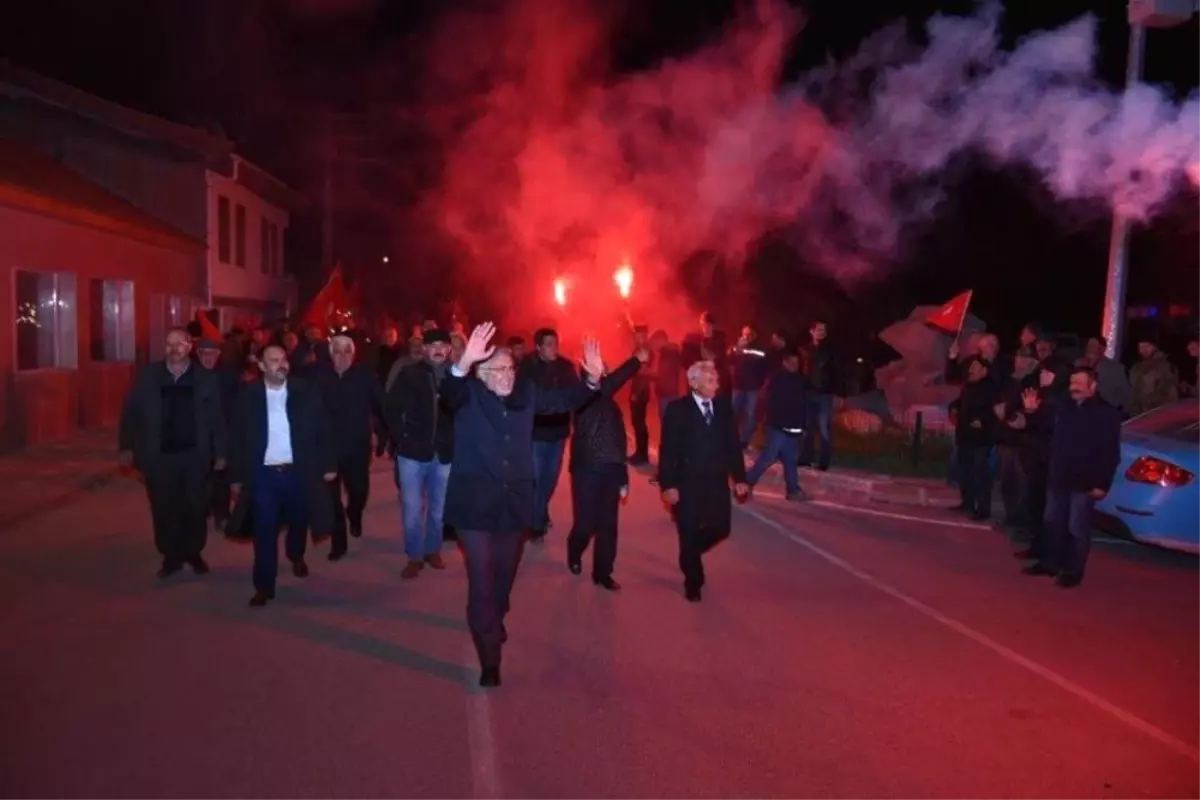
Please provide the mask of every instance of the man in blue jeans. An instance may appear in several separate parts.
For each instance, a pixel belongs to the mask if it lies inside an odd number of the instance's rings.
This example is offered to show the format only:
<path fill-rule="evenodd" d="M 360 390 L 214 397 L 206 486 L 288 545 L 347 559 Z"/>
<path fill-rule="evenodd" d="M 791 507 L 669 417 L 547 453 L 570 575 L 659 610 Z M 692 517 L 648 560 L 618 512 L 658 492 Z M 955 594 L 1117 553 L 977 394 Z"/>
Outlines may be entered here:
<path fill-rule="evenodd" d="M 531 530 L 531 541 L 541 544 L 550 525 L 549 505 L 561 474 L 566 441 L 570 435 L 570 413 L 542 413 L 534 417 L 533 436 L 534 503 Z M 519 368 L 519 379 L 531 381 L 538 391 L 549 392 L 565 391 L 576 387 L 580 380 L 572 362 L 559 355 L 559 340 L 556 330 L 544 328 L 534 332 L 534 352 L 525 358 Z"/>
<path fill-rule="evenodd" d="M 453 412 L 441 397 L 441 386 L 446 374 L 451 347 L 449 332 L 436 328 L 423 332 L 424 347 L 422 359 L 403 368 L 386 393 L 384 411 L 395 454 L 402 512 L 407 563 L 401 574 L 402 578 L 413 579 L 419 575 L 425 566 L 440 570 L 446 567 L 440 553 L 443 541 L 443 513 L 454 445 Z"/>
<path fill-rule="evenodd" d="M 734 370 L 732 404 L 735 417 L 739 417 L 739 437 L 744 449 L 750 447 L 757 427 L 757 414 L 758 402 L 763 388 L 767 381 L 769 365 L 766 352 L 756 340 L 757 336 L 751 326 L 744 326 L 734 350 Z"/>
<path fill-rule="evenodd" d="M 805 466 L 811 466 L 814 458 L 815 444 L 814 432 L 819 431 L 822 441 L 817 469 L 826 470 L 830 467 L 832 452 L 831 427 L 834 401 L 838 380 L 836 354 L 827 339 L 827 327 L 824 321 L 814 321 L 810 329 L 811 343 L 806 347 L 808 382 L 807 419 L 808 427 L 803 439 L 800 463 Z"/>
<path fill-rule="evenodd" d="M 1081 584 L 1089 554 L 1093 528 L 1092 513 L 1095 503 L 1108 494 L 1120 461 L 1121 413 L 1096 395 L 1098 383 L 1095 372 L 1085 365 L 1072 368 L 1069 387 L 1071 400 L 1061 405 L 1055 413 L 1046 413 L 1037 390 L 1027 389 L 1022 398 L 1024 414 L 1018 418 L 1016 427 L 1037 430 L 1052 428 L 1043 535 L 1046 540 L 1038 561 L 1023 570 L 1029 575 L 1054 575 L 1059 587 L 1070 588 Z"/>
<path fill-rule="evenodd" d="M 775 374 L 767 386 L 765 398 L 766 420 L 766 444 L 746 476 L 748 484 L 753 488 L 776 459 L 782 463 L 787 499 L 801 502 L 806 498 L 799 483 L 797 466 L 800 440 L 805 426 L 806 414 L 806 378 L 800 371 L 800 356 L 795 350 L 788 350 L 783 355 L 780 371 Z"/>

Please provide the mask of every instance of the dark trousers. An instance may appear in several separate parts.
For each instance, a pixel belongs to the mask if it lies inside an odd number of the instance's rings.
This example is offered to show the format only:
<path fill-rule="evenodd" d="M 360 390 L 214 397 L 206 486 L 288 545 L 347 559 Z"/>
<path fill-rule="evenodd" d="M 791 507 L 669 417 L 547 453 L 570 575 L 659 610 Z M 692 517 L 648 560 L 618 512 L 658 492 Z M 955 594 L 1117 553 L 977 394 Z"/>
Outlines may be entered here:
<path fill-rule="evenodd" d="M 573 525 L 567 541 L 568 559 L 572 562 L 580 561 L 593 536 L 595 540 L 592 565 L 592 577 L 599 580 L 611 577 L 616 557 L 617 546 L 620 493 L 626 476 L 620 465 L 605 465 L 588 468 L 576 468 L 571 474 L 573 513 Z"/>
<path fill-rule="evenodd" d="M 251 499 L 254 517 L 254 551 L 253 582 L 256 590 L 274 593 L 278 569 L 278 531 L 281 521 L 287 525 L 285 549 L 287 558 L 294 563 L 304 558 L 308 520 L 307 485 L 302 474 L 293 468 L 259 466 L 254 480 Z"/>
<path fill-rule="evenodd" d="M 459 530 L 458 535 L 464 552 L 468 575 L 467 623 L 482 667 L 500 666 L 502 644 L 506 637 L 504 619 L 509 610 L 511 592 L 523 548 L 524 531 L 497 533 L 479 530 Z"/>
<path fill-rule="evenodd" d="M 334 525 L 331 536 L 331 553 L 345 553 L 348 547 L 348 526 L 361 533 L 363 514 L 368 499 L 370 484 L 370 452 L 352 456 L 342 456 L 339 460 L 337 477 L 327 484 L 331 496 L 334 514 Z"/>
<path fill-rule="evenodd" d="M 1018 448 L 1014 445 L 998 445 L 998 476 L 1001 495 L 1004 505 L 1004 524 L 1016 526 L 1027 524 L 1029 518 L 1027 492 L 1027 477 L 1020 459 Z"/>
<path fill-rule="evenodd" d="M 1046 506 L 1043 535 L 1044 549 L 1039 558 L 1041 564 L 1051 570 L 1080 580 L 1083 576 L 1090 551 L 1093 527 L 1093 509 L 1096 502 L 1089 493 L 1055 489 L 1048 489 L 1046 497 Z"/>
<path fill-rule="evenodd" d="M 209 513 L 216 524 L 223 527 L 225 523 L 229 519 L 231 512 L 231 490 L 228 470 L 213 471 L 209 480 Z"/>
<path fill-rule="evenodd" d="M 534 490 L 534 503 L 532 529 L 537 533 L 545 533 L 550 524 L 549 505 L 561 474 L 564 451 L 566 442 L 562 440 L 552 442 L 535 440 L 533 444 Z"/>
<path fill-rule="evenodd" d="M 1027 525 L 1030 536 L 1029 548 L 1033 558 L 1040 559 L 1045 549 L 1044 524 L 1047 496 L 1047 467 L 1046 463 L 1026 461 L 1023 465 L 1025 480 Z"/>
<path fill-rule="evenodd" d="M 210 465 L 190 451 L 181 454 L 163 455 L 145 472 L 145 483 L 151 510 L 156 548 L 168 565 L 178 565 L 201 555 L 206 543 L 207 480 L 210 473 Z"/>
<path fill-rule="evenodd" d="M 634 462 L 644 462 L 649 460 L 649 431 L 647 423 L 647 415 L 650 402 L 650 396 L 648 391 L 637 394 L 630 393 L 630 409 L 631 425 L 633 429 L 635 448 L 630 460 Z"/>
<path fill-rule="evenodd" d="M 800 463 L 804 465 L 812 465 L 815 451 L 815 436 L 819 431 L 822 442 L 818 466 L 821 470 L 829 468 L 832 456 L 832 440 L 831 435 L 833 407 L 833 396 L 829 394 L 810 394 L 807 399 L 807 418 L 809 425 L 804 434 L 802 448 L 800 455 Z"/>
<path fill-rule="evenodd" d="M 705 574 L 702 557 L 725 537 L 717 534 L 709 528 L 703 526 L 696 528 L 680 525 L 677 520 L 677 531 L 679 542 L 679 566 L 684 575 L 685 589 L 702 589 L 705 583 Z"/>
<path fill-rule="evenodd" d="M 959 483 L 962 502 L 965 510 L 979 517 L 990 517 L 992 500 L 993 478 L 990 462 L 991 445 L 959 443 Z"/>

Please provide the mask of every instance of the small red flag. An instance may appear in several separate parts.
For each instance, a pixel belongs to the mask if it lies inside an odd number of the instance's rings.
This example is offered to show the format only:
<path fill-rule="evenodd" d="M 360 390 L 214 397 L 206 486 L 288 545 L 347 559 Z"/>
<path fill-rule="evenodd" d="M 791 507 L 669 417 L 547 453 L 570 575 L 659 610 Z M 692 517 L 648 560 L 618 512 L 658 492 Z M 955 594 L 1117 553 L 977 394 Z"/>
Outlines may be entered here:
<path fill-rule="evenodd" d="M 948 333 L 956 334 L 961 333 L 972 297 L 972 291 L 969 290 L 957 296 L 926 317 L 927 323 Z"/>
<path fill-rule="evenodd" d="M 211 320 L 207 313 L 207 309 L 197 309 L 195 313 L 195 319 L 201 327 L 201 338 L 211 340 L 219 345 L 222 341 L 222 335 L 220 331 Z"/>

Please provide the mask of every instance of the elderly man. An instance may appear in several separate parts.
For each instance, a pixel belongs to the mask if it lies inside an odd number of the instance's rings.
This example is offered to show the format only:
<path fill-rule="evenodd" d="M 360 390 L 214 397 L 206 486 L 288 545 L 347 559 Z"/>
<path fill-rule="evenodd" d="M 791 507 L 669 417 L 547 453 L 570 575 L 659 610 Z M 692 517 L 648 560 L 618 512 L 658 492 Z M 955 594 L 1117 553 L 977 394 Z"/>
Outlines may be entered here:
<path fill-rule="evenodd" d="M 223 470 L 226 462 L 227 432 L 219 382 L 210 371 L 192 368 L 190 337 L 185 329 L 175 328 L 167 334 L 164 360 L 151 363 L 139 372 L 125 401 L 119 429 L 119 463 L 124 467 L 136 467 L 144 476 L 153 521 L 155 544 L 163 560 L 158 577 L 170 577 L 188 563 L 198 575 L 210 571 L 201 554 L 206 542 L 207 481 L 211 470 Z"/>
<path fill-rule="evenodd" d="M 732 510 L 729 493 L 730 481 L 738 498 L 745 499 L 749 491 L 739 435 L 730 402 L 726 397 L 718 397 L 719 378 L 716 366 L 710 360 L 691 364 L 686 374 L 691 393 L 669 404 L 664 415 L 659 464 L 659 482 L 664 502 L 673 508 L 679 541 L 679 564 L 684 576 L 685 597 L 691 602 L 699 602 L 705 579 L 702 555 L 730 535 Z"/>
<path fill-rule="evenodd" d="M 264 380 L 246 386 L 239 394 L 233 429 L 234 456 L 231 461 L 232 490 L 239 493 L 245 486 L 253 509 L 254 553 L 252 607 L 262 607 L 274 599 L 278 567 L 278 530 L 281 517 L 287 522 L 286 554 L 298 579 L 310 574 L 304 558 L 308 526 L 315 531 L 328 532 L 332 526 L 328 492 L 323 485 L 336 479 L 338 453 L 319 389 L 299 378 L 289 380 L 290 364 L 285 350 L 280 345 L 268 345 L 259 356 Z"/>
<path fill-rule="evenodd" d="M 424 333 L 424 358 L 402 369 L 388 391 L 385 400 L 385 411 L 395 455 L 404 531 L 404 547 L 408 562 L 401 574 L 404 579 L 415 579 L 426 565 L 438 570 L 444 569 L 445 565 L 441 555 L 446 491 L 454 448 L 453 412 L 441 397 L 440 389 L 446 375 L 451 347 L 449 333 L 439 328 Z"/>
<path fill-rule="evenodd" d="M 455 411 L 454 457 L 447 490 L 446 521 L 456 528 L 466 556 L 469 589 L 467 619 L 482 668 L 480 686 L 491 687 L 500 685 L 501 647 L 507 637 L 504 621 L 525 535 L 533 517 L 535 483 L 533 430 L 535 414 L 568 414 L 586 403 L 599 388 L 604 367 L 597 342 L 585 341 L 582 367 L 587 380 L 574 382 L 566 389 L 547 389 L 524 377 L 518 381 L 512 356 L 507 349 L 495 349 L 490 343 L 496 328 L 489 322 L 474 328 L 462 355 L 442 384 L 441 395 Z M 478 378 L 467 377 L 477 364 Z"/>
<path fill-rule="evenodd" d="M 335 335 L 330 340 L 329 347 L 331 362 L 329 366 L 317 369 L 316 375 L 325 411 L 329 416 L 338 460 L 337 477 L 328 484 L 334 516 L 329 561 L 339 561 L 348 551 L 348 536 L 361 537 L 363 530 L 363 515 L 369 496 L 372 449 L 372 431 L 376 436 L 378 455 L 387 441 L 386 427 L 383 421 L 383 394 L 376 377 L 368 367 L 355 361 L 355 342 L 347 335 Z"/>

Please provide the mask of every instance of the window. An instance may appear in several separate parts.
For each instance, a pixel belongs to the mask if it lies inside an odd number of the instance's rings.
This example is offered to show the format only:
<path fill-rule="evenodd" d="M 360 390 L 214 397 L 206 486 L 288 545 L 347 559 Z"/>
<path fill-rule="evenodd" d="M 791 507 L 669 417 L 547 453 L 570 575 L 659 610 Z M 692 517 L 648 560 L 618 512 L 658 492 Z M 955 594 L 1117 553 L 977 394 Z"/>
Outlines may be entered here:
<path fill-rule="evenodd" d="M 239 204 L 235 206 L 235 238 L 234 242 L 235 254 L 235 264 L 241 267 L 245 267 L 246 263 L 246 210 L 243 205 Z"/>
<path fill-rule="evenodd" d="M 1166 405 L 1143 414 L 1125 423 L 1124 429 L 1130 432 L 1149 435 L 1194 444 L 1200 431 L 1200 405 L 1193 401 L 1185 401 Z"/>
<path fill-rule="evenodd" d="M 271 222 L 265 217 L 260 218 L 260 269 L 263 274 L 272 274 L 270 238 L 270 232 Z"/>
<path fill-rule="evenodd" d="M 277 277 L 282 276 L 282 270 L 280 244 L 280 229 L 278 225 L 263 216 L 260 227 L 261 273 Z"/>
<path fill-rule="evenodd" d="M 231 246 L 230 203 L 229 199 L 223 196 L 218 196 L 218 206 L 217 210 L 218 224 L 218 258 L 221 263 L 230 263 Z"/>
<path fill-rule="evenodd" d="M 136 356 L 136 317 L 134 303 L 134 282 L 95 279 L 90 282 L 90 346 L 92 362 L 133 362 Z"/>
<path fill-rule="evenodd" d="M 277 277 L 283 277 L 283 256 L 281 242 L 281 228 L 276 224 L 272 223 L 271 228 L 272 274 Z"/>
<path fill-rule="evenodd" d="M 18 370 L 57 368 L 73 369 L 77 367 L 76 290 L 75 276 L 71 273 L 35 272 L 19 270 L 15 272 L 15 296 L 16 358 Z"/>

